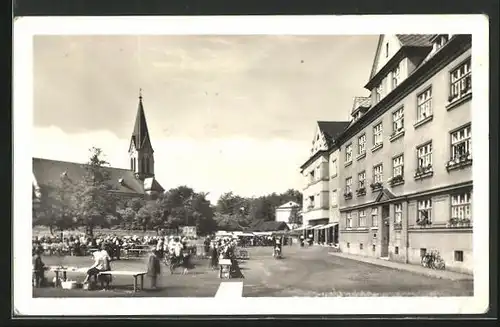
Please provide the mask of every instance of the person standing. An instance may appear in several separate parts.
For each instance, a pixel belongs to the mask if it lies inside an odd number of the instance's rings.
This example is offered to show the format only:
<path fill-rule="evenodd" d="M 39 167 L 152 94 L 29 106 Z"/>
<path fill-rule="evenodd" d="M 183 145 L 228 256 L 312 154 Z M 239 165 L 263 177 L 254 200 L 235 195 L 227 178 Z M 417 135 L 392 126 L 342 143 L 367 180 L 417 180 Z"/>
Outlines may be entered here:
<path fill-rule="evenodd" d="M 160 262 L 159 253 L 155 248 L 151 250 L 151 254 L 148 261 L 147 270 L 147 275 L 150 279 L 152 289 L 157 289 L 157 279 L 161 272 L 161 268 Z"/>
<path fill-rule="evenodd" d="M 39 288 L 37 287 L 43 286 L 45 279 L 45 265 L 42 260 L 41 257 L 41 253 L 42 253 L 37 247 L 35 250 L 35 255 L 33 259 L 33 271 L 35 283 L 35 287 Z"/>

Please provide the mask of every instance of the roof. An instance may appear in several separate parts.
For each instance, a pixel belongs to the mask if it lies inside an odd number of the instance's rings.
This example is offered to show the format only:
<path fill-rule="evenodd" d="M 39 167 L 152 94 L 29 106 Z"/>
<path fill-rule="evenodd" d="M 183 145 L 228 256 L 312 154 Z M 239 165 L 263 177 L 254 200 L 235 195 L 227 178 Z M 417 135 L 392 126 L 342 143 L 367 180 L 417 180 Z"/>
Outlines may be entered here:
<path fill-rule="evenodd" d="M 350 122 L 346 121 L 317 121 L 320 131 L 325 134 L 329 139 L 328 141 L 330 142 L 335 139 L 346 129 Z"/>
<path fill-rule="evenodd" d="M 435 35 L 431 34 L 396 34 L 395 36 L 399 41 L 402 47 L 428 47 L 432 46 L 431 38 Z M 382 42 L 384 37 L 383 33 L 379 38 L 376 51 L 374 58 L 370 75 L 369 80 L 371 80 L 376 74 L 376 62 L 382 46 Z"/>
<path fill-rule="evenodd" d="M 144 190 L 147 191 L 153 191 L 163 193 L 165 190 L 154 177 L 149 177 L 144 179 Z"/>
<path fill-rule="evenodd" d="M 288 230 L 289 228 L 286 222 L 271 221 L 266 221 L 262 219 L 258 220 L 256 220 L 251 222 L 249 229 L 253 231 L 269 231 Z"/>
<path fill-rule="evenodd" d="M 371 97 L 365 97 L 358 96 L 354 97 L 353 105 L 351 113 L 353 113 L 359 108 L 369 108 L 371 105 Z"/>
<path fill-rule="evenodd" d="M 402 46 L 421 47 L 425 47 L 432 46 L 431 39 L 434 35 L 428 34 L 396 34 L 396 36 L 401 43 Z"/>
<path fill-rule="evenodd" d="M 152 146 L 150 142 L 149 132 L 148 129 L 142 100 L 142 96 L 140 96 L 139 101 L 134 128 L 132 133 L 131 140 L 138 151 L 143 148 L 148 147 L 152 150 Z"/>
<path fill-rule="evenodd" d="M 297 207 L 301 206 L 297 203 L 293 201 L 290 201 L 278 207 L 279 208 L 283 209 L 285 208 L 290 208 Z"/>
<path fill-rule="evenodd" d="M 37 184 L 43 187 L 59 181 L 63 173 L 66 173 L 68 178 L 77 180 L 81 180 L 85 175 L 85 164 L 70 162 L 52 160 L 39 158 L 33 158 L 33 174 L 35 177 Z M 116 192 L 141 195 L 144 195 L 144 188 L 143 184 L 140 180 L 136 179 L 133 172 L 127 169 L 108 167 L 102 167 L 109 175 L 109 184 Z"/>

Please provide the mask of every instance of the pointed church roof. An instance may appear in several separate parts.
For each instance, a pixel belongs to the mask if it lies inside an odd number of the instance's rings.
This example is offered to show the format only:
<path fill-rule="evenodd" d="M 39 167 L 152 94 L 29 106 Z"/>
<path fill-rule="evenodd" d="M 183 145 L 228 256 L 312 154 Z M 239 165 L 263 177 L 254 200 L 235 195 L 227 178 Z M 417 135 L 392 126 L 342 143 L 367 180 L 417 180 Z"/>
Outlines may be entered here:
<path fill-rule="evenodd" d="M 139 96 L 139 101 L 135 123 L 131 138 L 131 144 L 133 144 L 137 150 L 144 148 L 149 148 L 153 150 L 151 145 L 149 133 L 146 120 L 142 99 L 142 93 Z"/>

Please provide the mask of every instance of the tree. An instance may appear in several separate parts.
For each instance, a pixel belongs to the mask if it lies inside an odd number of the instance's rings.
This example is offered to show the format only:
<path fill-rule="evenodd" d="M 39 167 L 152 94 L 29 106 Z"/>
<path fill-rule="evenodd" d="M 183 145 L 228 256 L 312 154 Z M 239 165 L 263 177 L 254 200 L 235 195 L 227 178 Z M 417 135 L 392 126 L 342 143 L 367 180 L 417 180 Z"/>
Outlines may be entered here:
<path fill-rule="evenodd" d="M 50 184 L 40 192 L 37 194 L 39 197 L 34 212 L 33 221 L 33 225 L 41 225 L 49 227 L 50 233 L 53 234 L 54 229 L 63 230 L 71 228 L 74 226 L 74 210 L 71 195 L 74 186 L 71 180 L 64 173 L 57 182 Z"/>
<path fill-rule="evenodd" d="M 77 183 L 75 187 L 74 198 L 75 208 L 75 212 L 77 219 L 79 225 L 84 226 L 88 235 L 93 236 L 93 229 L 97 226 L 106 224 L 105 218 L 109 215 L 115 215 L 117 199 L 111 192 L 113 188 L 109 182 L 109 174 L 103 167 L 109 165 L 105 160 L 101 159 L 102 153 L 101 149 L 94 147 L 90 149 L 90 157 L 88 163 L 83 166 L 85 172 L 82 180 Z"/>
<path fill-rule="evenodd" d="M 296 228 L 297 226 L 302 225 L 302 216 L 300 212 L 300 207 L 293 207 L 291 210 L 290 215 L 288 221 L 288 223 L 292 225 L 292 229 Z"/>

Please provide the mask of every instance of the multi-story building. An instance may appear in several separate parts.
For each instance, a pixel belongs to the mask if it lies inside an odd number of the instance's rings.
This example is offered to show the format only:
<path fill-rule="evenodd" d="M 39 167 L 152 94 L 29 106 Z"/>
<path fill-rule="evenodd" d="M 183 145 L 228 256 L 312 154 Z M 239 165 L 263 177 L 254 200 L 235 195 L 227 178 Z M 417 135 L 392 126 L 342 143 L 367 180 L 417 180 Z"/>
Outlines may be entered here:
<path fill-rule="evenodd" d="M 332 183 L 336 185 L 336 177 L 338 169 L 336 160 L 333 160 L 337 154 L 328 150 L 334 147 L 336 138 L 342 133 L 344 129 L 348 126 L 349 122 L 334 122 L 318 121 L 313 140 L 309 158 L 301 167 L 301 173 L 304 177 L 303 202 L 303 207 L 302 212 L 304 233 L 308 236 L 312 235 L 316 243 L 322 243 L 329 244 L 336 243 L 338 239 L 338 223 L 339 213 L 336 201 L 334 207 L 329 204 L 335 202 L 330 200 Z M 332 174 L 335 178 L 332 182 L 330 178 Z"/>
<path fill-rule="evenodd" d="M 472 273 L 472 181 L 471 114 L 471 35 L 380 35 L 369 81 L 365 86 L 372 94 L 367 98 L 356 98 L 351 124 L 336 140 L 340 148 L 338 163 L 338 178 L 342 186 L 339 202 L 341 215 L 340 224 L 340 247 L 343 252 L 368 256 L 380 257 L 402 262 L 419 264 L 424 254 L 436 250 L 445 262 L 447 269 Z"/>

